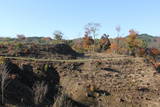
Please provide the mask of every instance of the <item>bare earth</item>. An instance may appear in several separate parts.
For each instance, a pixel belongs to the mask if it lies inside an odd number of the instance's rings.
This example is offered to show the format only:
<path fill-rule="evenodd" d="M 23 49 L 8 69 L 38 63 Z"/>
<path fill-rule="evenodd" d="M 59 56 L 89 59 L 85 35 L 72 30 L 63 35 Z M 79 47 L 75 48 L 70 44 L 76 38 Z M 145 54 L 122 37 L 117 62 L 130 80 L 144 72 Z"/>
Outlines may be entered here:
<path fill-rule="evenodd" d="M 50 61 L 56 69 L 60 76 L 60 84 L 63 88 L 65 93 L 74 100 L 83 104 L 92 106 L 97 107 L 108 107 L 106 106 L 113 107 L 160 107 L 160 74 L 156 73 L 155 69 L 148 63 L 142 58 L 137 58 L 125 56 L 118 55 L 104 54 L 94 54 L 94 59 L 88 59 L 87 62 L 85 58 L 83 62 L 83 60 L 67 61 L 69 62 L 61 61 Z M 38 63 L 47 63 L 42 61 L 29 61 L 24 61 L 24 63 L 31 63 L 35 70 Z M 20 65 L 23 60 L 14 60 L 14 62 Z"/>

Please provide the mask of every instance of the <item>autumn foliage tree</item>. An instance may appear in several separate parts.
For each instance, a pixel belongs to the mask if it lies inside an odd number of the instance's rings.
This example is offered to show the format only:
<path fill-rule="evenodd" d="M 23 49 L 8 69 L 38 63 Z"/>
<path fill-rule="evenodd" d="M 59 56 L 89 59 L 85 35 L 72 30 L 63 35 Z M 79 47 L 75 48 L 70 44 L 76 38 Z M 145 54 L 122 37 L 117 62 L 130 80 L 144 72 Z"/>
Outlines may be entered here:
<path fill-rule="evenodd" d="M 90 36 L 93 37 L 94 41 L 93 39 L 93 53 L 95 51 L 96 45 L 96 36 L 98 35 L 97 32 L 101 26 L 99 23 L 87 23 L 89 24 L 85 25 L 85 31 L 89 37 Z"/>
<path fill-rule="evenodd" d="M 111 44 L 110 47 L 107 51 L 107 53 L 111 53 L 120 54 L 127 54 L 128 52 L 128 45 L 126 41 L 126 38 L 124 37 L 116 37 L 118 38 L 110 39 Z M 118 42 L 117 43 L 117 41 L 118 41 Z"/>
<path fill-rule="evenodd" d="M 94 41 L 90 35 L 89 37 L 87 32 L 85 32 L 85 34 L 83 38 L 83 48 L 87 50 L 90 50 L 92 45 L 94 44 Z"/>
<path fill-rule="evenodd" d="M 136 49 L 144 46 L 144 42 L 136 37 L 138 37 L 138 34 L 135 30 L 131 29 L 133 30 L 129 30 L 129 34 L 126 40 L 126 41 L 128 45 L 129 50 L 129 54 L 135 56 L 136 52 Z"/>
<path fill-rule="evenodd" d="M 114 53 L 118 53 L 117 52 L 119 49 L 119 47 L 117 43 L 111 43 L 110 49 L 106 52 L 112 53 L 110 52 Z"/>
<path fill-rule="evenodd" d="M 160 50 L 159 50 L 156 48 L 146 48 L 145 51 L 145 55 L 150 57 L 152 59 L 156 61 L 156 59 L 160 59 L 158 58 L 160 55 Z"/>
<path fill-rule="evenodd" d="M 43 37 L 42 40 L 46 41 L 50 41 L 53 40 L 49 37 Z"/>

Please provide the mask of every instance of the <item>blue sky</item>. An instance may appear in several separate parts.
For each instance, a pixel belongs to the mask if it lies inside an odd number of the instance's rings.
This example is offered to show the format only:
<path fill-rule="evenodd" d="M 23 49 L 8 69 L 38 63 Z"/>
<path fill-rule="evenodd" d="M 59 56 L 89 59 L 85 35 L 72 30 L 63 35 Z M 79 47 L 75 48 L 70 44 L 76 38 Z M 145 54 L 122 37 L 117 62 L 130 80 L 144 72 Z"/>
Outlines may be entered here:
<path fill-rule="evenodd" d="M 99 38 L 102 33 L 106 33 L 110 35 L 111 38 L 116 36 L 115 26 L 120 25 L 121 27 L 121 35 L 127 35 L 129 29 L 134 29 L 141 33 L 146 33 L 157 36 L 160 36 L 160 0 L 0 0 L 0 36 L 14 37 L 18 34 L 23 34 L 27 36 L 51 36 L 55 30 L 60 30 L 64 33 L 64 37 L 67 39 L 82 37 L 84 31 L 84 27 L 87 23 L 92 22 L 100 23 L 102 27 L 101 26 L 99 33 Z"/>

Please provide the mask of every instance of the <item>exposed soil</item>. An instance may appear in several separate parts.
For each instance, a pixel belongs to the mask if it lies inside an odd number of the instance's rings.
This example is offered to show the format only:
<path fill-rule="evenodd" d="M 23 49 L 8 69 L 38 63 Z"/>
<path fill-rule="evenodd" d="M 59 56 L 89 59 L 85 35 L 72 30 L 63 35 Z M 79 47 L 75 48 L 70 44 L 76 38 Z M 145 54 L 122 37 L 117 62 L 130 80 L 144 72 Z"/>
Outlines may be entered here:
<path fill-rule="evenodd" d="M 60 62 L 56 61 L 52 62 L 45 62 L 41 61 L 37 62 L 33 61 L 13 60 L 11 61 L 20 67 L 25 64 L 25 65 L 29 65 L 33 68 L 30 71 L 25 69 L 26 71 L 25 75 L 19 77 L 23 78 L 18 81 L 29 87 L 33 85 L 31 81 L 34 78 L 45 81 L 56 83 L 60 85 L 64 89 L 66 94 L 74 101 L 84 105 L 88 106 L 107 107 L 105 106 L 114 107 L 160 107 L 160 74 L 156 72 L 156 70 L 152 67 L 150 63 L 145 62 L 145 59 L 118 55 L 109 55 L 99 54 L 93 56 L 97 58 L 95 59 L 84 61 L 79 62 L 78 60 L 73 62 Z M 48 64 L 53 68 L 49 71 L 45 73 L 41 72 L 45 67 L 43 65 Z M 55 93 L 56 93 L 54 88 L 49 91 Z M 57 72 L 55 74 L 50 72 Z M 54 96 L 53 94 L 50 98 Z M 54 85 L 50 87 L 54 87 Z"/>

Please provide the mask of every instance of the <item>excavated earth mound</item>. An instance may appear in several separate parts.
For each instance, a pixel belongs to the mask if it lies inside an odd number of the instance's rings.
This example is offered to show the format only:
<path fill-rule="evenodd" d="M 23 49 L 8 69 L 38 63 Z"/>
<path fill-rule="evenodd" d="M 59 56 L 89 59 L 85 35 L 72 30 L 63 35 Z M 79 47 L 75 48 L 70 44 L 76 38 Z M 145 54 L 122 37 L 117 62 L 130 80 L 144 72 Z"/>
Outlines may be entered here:
<path fill-rule="evenodd" d="M 34 58 L 51 59 L 57 59 L 64 60 L 71 59 L 75 59 L 79 57 L 81 57 L 84 55 L 81 53 L 79 53 L 72 49 L 69 45 L 65 44 L 61 44 L 49 45 L 31 44 L 23 44 L 21 48 L 19 49 L 12 49 L 12 50 L 8 47 L 4 48 L 0 50 L 0 56 L 17 57 L 25 57 Z M 13 46 L 14 48 L 17 46 Z"/>
<path fill-rule="evenodd" d="M 54 55 L 56 59 L 76 59 L 78 57 L 83 56 L 83 54 L 81 54 L 73 50 L 69 45 L 63 44 L 57 44 L 55 45 L 50 47 L 48 51 L 50 53 L 52 54 L 50 54 L 52 58 Z"/>

